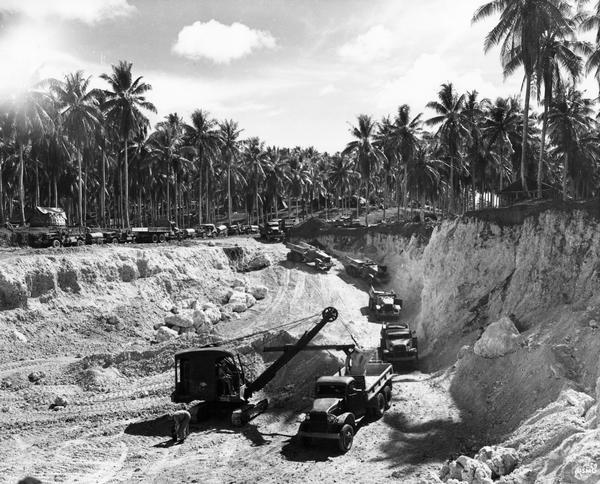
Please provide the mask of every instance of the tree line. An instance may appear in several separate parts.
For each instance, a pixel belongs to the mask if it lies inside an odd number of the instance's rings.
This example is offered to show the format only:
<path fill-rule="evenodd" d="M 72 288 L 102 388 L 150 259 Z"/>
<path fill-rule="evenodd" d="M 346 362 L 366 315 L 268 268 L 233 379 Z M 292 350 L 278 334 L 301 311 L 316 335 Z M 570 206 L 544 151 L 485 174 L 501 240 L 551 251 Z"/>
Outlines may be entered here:
<path fill-rule="evenodd" d="M 584 11 L 586 1 L 534 0 L 494 0 L 480 7 L 473 16 L 474 23 L 496 13 L 500 19 L 484 40 L 484 50 L 500 45 L 500 59 L 506 77 L 523 68 L 523 102 L 520 95 L 487 100 L 475 90 L 459 93 L 451 82 L 443 83 L 426 106 L 434 115 L 427 119 L 405 104 L 380 120 L 361 113 L 351 128 L 347 145 L 337 153 L 320 152 L 313 148 L 284 148 L 267 145 L 257 137 L 242 138 L 243 131 L 234 120 L 216 121 L 207 111 L 196 109 L 187 120 L 175 113 L 168 114 L 151 131 L 148 115 L 157 110 L 147 97 L 152 85 L 133 75 L 132 63 L 121 61 L 101 77 L 107 88 L 91 89 L 91 79 L 80 71 L 66 75 L 62 80 L 48 79 L 0 105 L 0 221 L 24 219 L 26 206 L 63 206 L 80 226 L 91 220 L 101 225 L 146 225 L 167 217 L 184 227 L 225 218 L 231 223 L 233 211 L 243 211 L 256 221 L 278 214 L 281 206 L 304 203 L 309 211 L 335 207 L 347 209 L 362 197 L 383 207 L 408 207 L 416 204 L 455 213 L 496 203 L 496 196 L 509 186 L 532 196 L 543 197 L 545 190 L 560 192 L 563 198 L 588 198 L 597 195 L 599 142 L 595 99 L 590 98 L 577 87 L 584 74 L 593 73 L 600 81 L 600 3 L 593 12 Z M 581 41 L 580 32 L 595 31 L 596 42 Z M 531 112 L 532 96 L 538 101 L 541 113 Z"/>

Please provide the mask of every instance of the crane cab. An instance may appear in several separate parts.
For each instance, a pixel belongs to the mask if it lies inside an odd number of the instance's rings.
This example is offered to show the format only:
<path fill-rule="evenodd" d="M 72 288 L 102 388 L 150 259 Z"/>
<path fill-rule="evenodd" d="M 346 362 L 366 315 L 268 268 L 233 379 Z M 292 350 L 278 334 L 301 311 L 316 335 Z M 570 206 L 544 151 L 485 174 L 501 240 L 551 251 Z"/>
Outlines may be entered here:
<path fill-rule="evenodd" d="M 187 403 L 198 400 L 208 403 L 215 402 L 243 402 L 241 396 L 245 386 L 245 379 L 243 370 L 239 361 L 233 353 L 222 348 L 214 347 L 210 348 L 189 349 L 175 353 L 175 389 L 172 395 L 172 401 Z"/>

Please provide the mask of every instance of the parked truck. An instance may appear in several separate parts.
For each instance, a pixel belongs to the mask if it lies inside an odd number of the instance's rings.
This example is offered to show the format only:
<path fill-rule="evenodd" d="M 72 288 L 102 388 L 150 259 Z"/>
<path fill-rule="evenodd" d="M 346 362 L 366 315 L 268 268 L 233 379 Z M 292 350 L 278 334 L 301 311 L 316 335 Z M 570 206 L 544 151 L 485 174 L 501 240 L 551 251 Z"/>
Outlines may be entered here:
<path fill-rule="evenodd" d="M 378 351 L 380 360 L 397 365 L 408 362 L 414 365 L 418 360 L 418 341 L 415 332 L 411 330 L 408 324 L 395 322 L 397 323 L 386 323 L 382 326 L 380 334 L 380 345 Z"/>
<path fill-rule="evenodd" d="M 369 309 L 371 313 L 377 321 L 386 320 L 395 320 L 399 319 L 402 308 L 402 300 L 398 298 L 395 292 L 390 290 L 375 290 L 372 285 L 369 292 Z"/>
<path fill-rule="evenodd" d="M 265 224 L 260 227 L 260 234 L 261 238 L 267 241 L 277 241 L 282 242 L 285 238 L 284 224 L 282 220 L 278 219 L 274 219 L 265 223 Z"/>
<path fill-rule="evenodd" d="M 323 376 L 317 379 L 315 387 L 315 397 L 310 411 L 304 415 L 304 419 L 300 425 L 298 434 L 304 445 L 311 445 L 317 441 L 335 441 L 340 451 L 344 453 L 351 449 L 355 434 L 362 419 L 370 417 L 374 419 L 382 417 L 385 411 L 391 406 L 393 368 L 389 363 L 371 361 L 360 371 L 354 371 L 346 366 L 332 376 Z"/>
<path fill-rule="evenodd" d="M 176 226 L 175 222 L 162 220 L 157 222 L 156 226 L 142 227 L 133 227 L 131 230 L 138 242 L 145 242 L 162 243 L 173 238 L 176 238 L 176 235 L 179 231 Z"/>
<path fill-rule="evenodd" d="M 314 264 L 315 269 L 325 272 L 330 270 L 333 265 L 331 257 L 321 250 L 307 243 L 303 242 L 295 243 L 288 242 L 284 245 L 290 250 L 287 255 L 287 259 L 293 262 L 303 262 L 309 264 Z"/>

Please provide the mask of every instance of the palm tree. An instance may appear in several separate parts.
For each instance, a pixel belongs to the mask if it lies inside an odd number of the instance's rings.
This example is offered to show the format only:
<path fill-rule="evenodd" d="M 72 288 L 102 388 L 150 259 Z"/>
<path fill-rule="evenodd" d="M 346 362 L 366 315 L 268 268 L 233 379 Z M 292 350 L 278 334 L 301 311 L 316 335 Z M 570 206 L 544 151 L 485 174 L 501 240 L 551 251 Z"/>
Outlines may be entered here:
<path fill-rule="evenodd" d="M 268 162 L 266 176 L 266 190 L 268 198 L 274 203 L 275 213 L 276 218 L 279 218 L 279 199 L 282 195 L 286 185 L 289 181 L 289 166 L 287 158 L 284 154 L 283 151 L 275 147 L 269 147 L 267 150 L 266 155 Z"/>
<path fill-rule="evenodd" d="M 269 163 L 265 153 L 264 144 L 258 137 L 253 137 L 246 140 L 244 144 L 243 156 L 246 172 L 248 175 L 248 182 L 253 181 L 252 187 L 254 192 L 255 205 L 257 224 L 260 224 L 260 212 L 259 207 L 260 195 L 259 186 L 265 179 Z"/>
<path fill-rule="evenodd" d="M 567 199 L 567 180 L 579 153 L 581 149 L 581 139 L 596 125 L 593 101 L 583 97 L 583 93 L 571 86 L 565 89 L 559 89 L 550 109 L 548 119 L 548 132 L 553 142 L 561 152 L 563 161 L 562 182 L 563 199 Z"/>
<path fill-rule="evenodd" d="M 152 112 L 156 112 L 155 106 L 150 102 L 146 100 L 145 94 L 151 89 L 151 85 L 143 82 L 141 76 L 134 80 L 132 74 L 132 62 L 120 61 L 117 65 L 113 65 L 111 75 L 103 74 L 99 76 L 108 83 L 111 89 L 104 91 L 105 100 L 104 107 L 107 121 L 115 125 L 118 130 L 124 145 L 124 152 L 125 226 L 130 227 L 129 209 L 128 147 L 128 142 L 132 135 L 148 125 L 149 121 L 142 112 L 141 109 Z"/>
<path fill-rule="evenodd" d="M 197 161 L 198 181 L 198 223 L 202 224 L 202 191 L 203 173 L 206 167 L 207 159 L 215 156 L 219 142 L 219 134 L 216 128 L 217 122 L 209 117 L 208 112 L 201 110 L 195 110 L 191 116 L 191 124 L 186 126 L 186 143 L 187 147 L 191 148 Z"/>
<path fill-rule="evenodd" d="M 485 117 L 482 123 L 482 133 L 486 144 L 488 153 L 496 150 L 498 154 L 498 190 L 502 191 L 506 169 L 505 154 L 514 152 L 510 139 L 519 136 L 519 108 L 517 100 L 512 98 L 499 98 L 492 104 L 489 104 L 485 112 Z M 486 168 L 485 164 L 480 164 L 478 170 L 480 174 L 482 185 L 481 194 L 483 195 L 483 185 Z M 486 163 L 489 158 L 485 157 L 481 161 Z"/>
<path fill-rule="evenodd" d="M 494 46 L 501 44 L 501 55 L 503 67 L 509 66 L 519 56 L 525 73 L 525 104 L 523 114 L 521 164 L 521 181 L 523 190 L 528 193 L 527 182 L 527 142 L 529 127 L 529 116 L 532 81 L 540 56 L 542 39 L 545 32 L 560 31 L 568 27 L 567 15 L 570 8 L 569 4 L 558 0 L 493 0 L 481 6 L 475 13 L 471 21 L 476 22 L 496 13 L 500 14 L 499 22 L 495 26 L 488 34 L 484 42 L 484 49 L 486 53 Z M 510 70 L 505 73 L 510 74 Z"/>
<path fill-rule="evenodd" d="M 51 113 L 47 112 L 51 105 L 49 102 L 48 95 L 45 91 L 39 89 L 41 85 L 38 85 L 24 91 L 13 100 L 11 112 L 11 116 L 13 120 L 15 132 L 15 142 L 19 157 L 18 172 L 19 199 L 22 223 L 25 223 L 24 155 L 25 149 L 37 130 L 38 133 L 54 129 Z"/>
<path fill-rule="evenodd" d="M 430 126 L 439 126 L 437 134 L 446 150 L 447 157 L 449 158 L 450 174 L 450 209 L 454 210 L 455 180 L 455 170 L 456 166 L 459 161 L 459 150 L 463 139 L 469 134 L 467 126 L 467 120 L 463 111 L 465 106 L 465 95 L 458 95 L 454 89 L 452 83 L 444 83 L 438 93 L 438 100 L 429 102 L 426 106 L 433 110 L 437 115 L 427 120 L 426 124 Z"/>
<path fill-rule="evenodd" d="M 337 191 L 337 197 L 341 204 L 341 209 L 344 210 L 344 202 L 346 191 L 360 178 L 360 174 L 355 170 L 352 161 L 349 157 L 340 154 L 336 154 L 332 158 L 330 169 L 327 175 L 331 182 L 331 186 Z"/>
<path fill-rule="evenodd" d="M 411 170 L 411 166 L 414 161 L 415 154 L 420 142 L 420 136 L 422 132 L 422 112 L 411 119 L 410 107 L 405 104 L 399 107 L 397 114 L 394 120 L 392 135 L 398 151 L 399 157 L 404 167 L 404 187 L 403 191 L 404 201 L 404 207 L 406 208 L 408 201 L 409 174 Z M 399 219 L 400 201 L 398 196 L 398 217 Z"/>
<path fill-rule="evenodd" d="M 231 177 L 232 165 L 236 162 L 240 152 L 238 138 L 243 130 L 239 128 L 237 123 L 232 120 L 227 120 L 220 124 L 219 136 L 221 152 L 222 157 L 227 169 L 227 187 L 228 209 L 228 221 L 231 226 L 232 220 L 232 208 L 231 185 Z"/>
<path fill-rule="evenodd" d="M 90 77 L 84 78 L 82 70 L 66 75 L 64 82 L 53 83 L 52 88 L 56 96 L 62 126 L 72 143 L 73 148 L 76 152 L 78 172 L 78 217 L 80 226 L 84 226 L 83 207 L 83 196 L 82 185 L 83 181 L 82 168 L 82 162 L 85 148 L 97 128 L 101 123 L 101 116 L 97 91 L 89 89 Z"/>
<path fill-rule="evenodd" d="M 350 132 L 355 140 L 349 142 L 343 152 L 344 154 L 348 154 L 352 153 L 356 156 L 360 173 L 366 187 L 366 206 L 365 223 L 368 227 L 368 219 L 370 199 L 369 198 L 369 188 L 371 176 L 377 170 L 378 166 L 383 159 L 383 154 L 379 148 L 375 145 L 374 140 L 376 125 L 370 116 L 361 113 L 358 117 L 356 126 L 351 127 Z M 357 197 L 357 213 L 360 206 L 360 197 Z"/>
<path fill-rule="evenodd" d="M 488 99 L 478 100 L 478 92 L 474 90 L 467 93 L 463 112 L 468 132 L 465 155 L 469 162 L 469 169 L 471 182 L 472 200 L 472 206 L 475 210 L 476 196 L 476 182 L 475 175 L 477 168 L 482 162 L 486 155 L 484 149 L 481 130 L 484 113 L 483 109 L 488 103 Z"/>

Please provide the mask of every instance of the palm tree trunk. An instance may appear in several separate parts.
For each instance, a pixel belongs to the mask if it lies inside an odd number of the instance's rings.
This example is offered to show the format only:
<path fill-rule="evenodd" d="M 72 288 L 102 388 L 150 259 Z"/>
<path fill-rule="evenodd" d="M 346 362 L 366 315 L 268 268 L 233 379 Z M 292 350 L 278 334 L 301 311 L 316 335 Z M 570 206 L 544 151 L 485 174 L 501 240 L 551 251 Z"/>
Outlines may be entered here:
<path fill-rule="evenodd" d="M 35 178 L 35 205 L 38 206 L 40 205 L 40 195 L 39 174 L 39 164 L 36 156 L 36 158 L 32 161 L 34 162 Z"/>
<path fill-rule="evenodd" d="M 0 155 L 0 221 L 4 222 L 5 221 L 4 198 L 4 193 L 3 186 L 4 188 L 3 179 L 3 169 L 4 157 Z"/>
<path fill-rule="evenodd" d="M 177 226 L 178 223 L 179 213 L 178 205 L 179 207 L 179 196 L 178 177 L 178 173 L 177 169 L 174 169 L 174 199 L 175 197 L 174 204 L 174 220 Z"/>
<path fill-rule="evenodd" d="M 167 220 L 170 219 L 171 215 L 171 210 L 170 187 L 170 181 L 171 173 L 170 160 L 167 160 L 167 165 L 166 188 L 166 196 L 167 200 L 165 213 L 165 217 Z"/>
<path fill-rule="evenodd" d="M 567 200 L 567 181 L 569 165 L 569 152 L 568 149 L 565 153 L 564 164 L 563 163 L 562 184 L 562 196 L 563 200 Z"/>
<path fill-rule="evenodd" d="M 255 196 L 256 210 L 257 224 L 260 225 L 260 220 L 259 203 L 258 184 L 258 177 L 257 175 L 255 182 Z"/>
<path fill-rule="evenodd" d="M 538 160 L 537 175 L 537 194 L 538 198 L 542 199 L 542 184 L 543 162 L 545 150 L 545 143 L 547 127 L 547 122 L 549 103 L 548 97 L 547 95 L 544 104 L 544 109 L 542 126 L 541 139 L 540 152 Z"/>
<path fill-rule="evenodd" d="M 100 202 L 101 208 L 101 217 L 102 225 L 106 227 L 106 218 L 105 220 L 106 212 L 106 165 L 105 152 L 102 148 L 102 161 L 101 165 L 102 175 L 102 182 Z"/>
<path fill-rule="evenodd" d="M 23 151 L 23 147 L 21 143 L 19 143 L 19 197 L 22 223 L 25 224 L 26 220 L 25 219 L 25 212 L 24 208 L 25 202 L 24 177 L 24 170 Z"/>
<path fill-rule="evenodd" d="M 202 163 L 200 162 L 199 178 L 198 185 L 198 223 L 202 225 Z"/>
<path fill-rule="evenodd" d="M 130 228 L 129 209 L 129 194 L 128 171 L 128 141 L 126 136 L 124 146 L 125 146 L 124 167 L 124 187 L 125 195 L 124 206 L 125 224 L 126 228 Z"/>
<path fill-rule="evenodd" d="M 504 140 L 502 139 L 501 138 L 499 150 L 501 152 L 499 153 L 500 157 L 499 176 L 499 191 L 503 191 L 503 170 Z"/>
<path fill-rule="evenodd" d="M 227 175 L 227 183 L 228 205 L 228 222 L 230 226 L 232 222 L 232 208 L 231 187 L 231 167 L 229 162 L 228 166 Z"/>
<path fill-rule="evenodd" d="M 368 224 L 369 206 L 369 184 L 367 179 L 366 188 L 366 207 L 365 220 L 365 224 L 368 228 Z"/>
<path fill-rule="evenodd" d="M 387 218 L 386 217 L 387 193 L 388 195 L 388 175 L 387 171 L 384 175 L 384 186 L 383 207 L 383 219 Z"/>
<path fill-rule="evenodd" d="M 526 176 L 527 175 L 526 171 L 527 141 L 529 114 L 530 103 L 531 85 L 531 74 L 527 72 L 526 77 L 526 86 L 525 84 L 526 93 L 523 117 L 522 148 L 521 153 L 521 167 L 520 165 L 522 187 L 523 191 L 528 194 L 528 190 Z"/>

